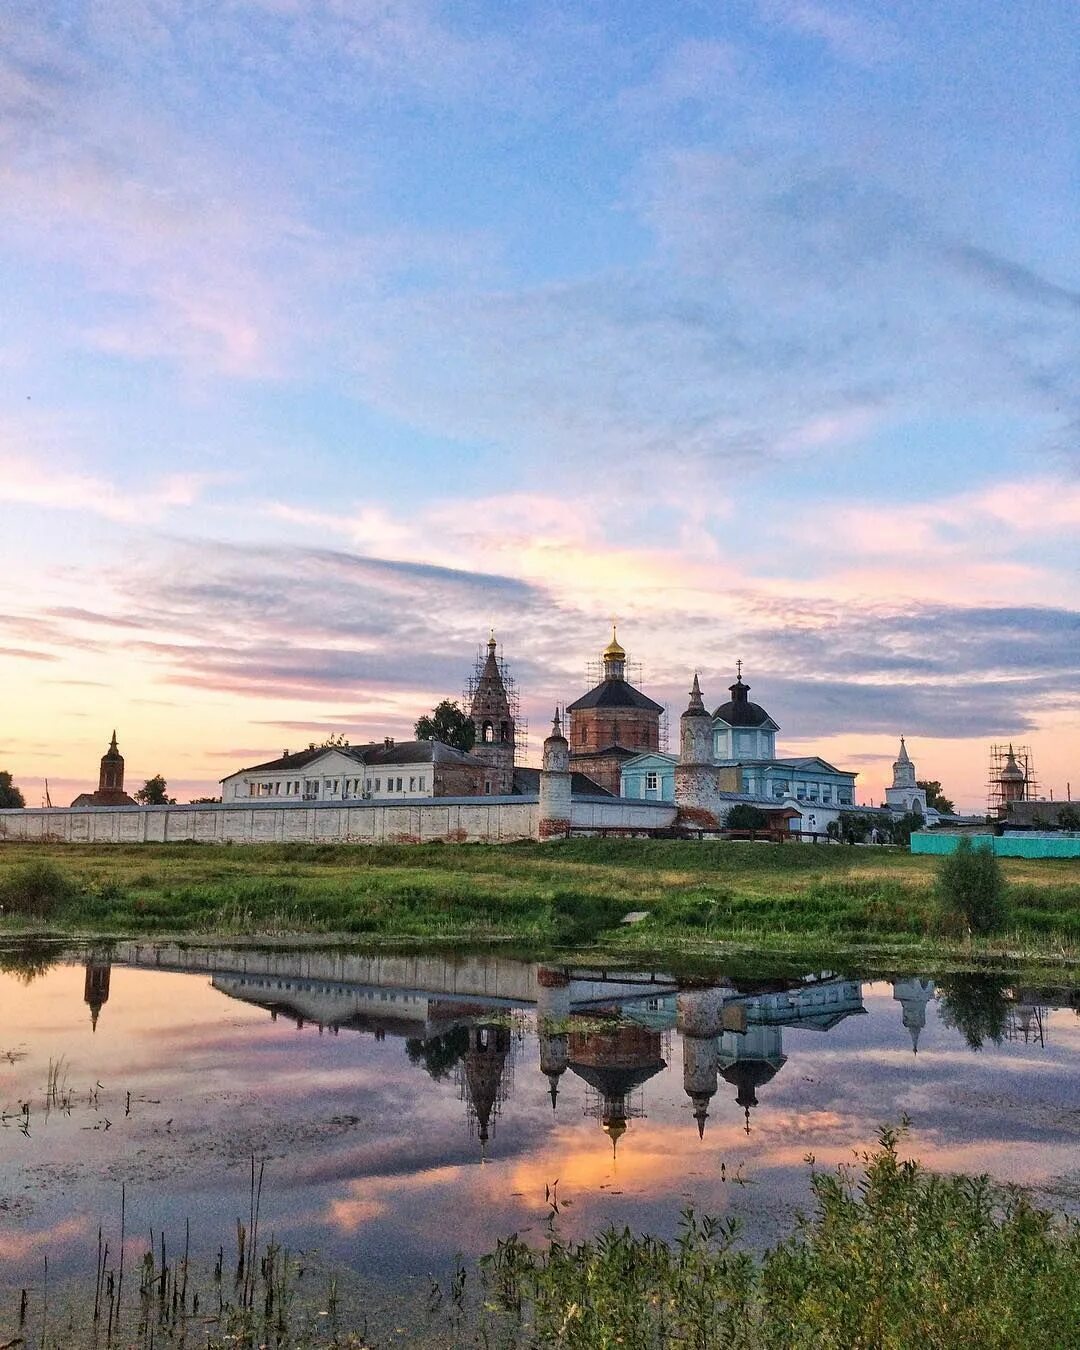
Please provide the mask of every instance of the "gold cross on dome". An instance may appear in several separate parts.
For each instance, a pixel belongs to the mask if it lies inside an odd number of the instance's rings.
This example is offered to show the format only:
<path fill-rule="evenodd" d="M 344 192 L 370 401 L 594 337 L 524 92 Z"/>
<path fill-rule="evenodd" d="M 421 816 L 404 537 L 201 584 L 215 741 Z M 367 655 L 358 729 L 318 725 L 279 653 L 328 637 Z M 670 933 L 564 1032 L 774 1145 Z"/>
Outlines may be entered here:
<path fill-rule="evenodd" d="M 737 669 L 737 677 L 741 682 L 742 666 L 743 662 L 739 658 L 736 663 Z"/>

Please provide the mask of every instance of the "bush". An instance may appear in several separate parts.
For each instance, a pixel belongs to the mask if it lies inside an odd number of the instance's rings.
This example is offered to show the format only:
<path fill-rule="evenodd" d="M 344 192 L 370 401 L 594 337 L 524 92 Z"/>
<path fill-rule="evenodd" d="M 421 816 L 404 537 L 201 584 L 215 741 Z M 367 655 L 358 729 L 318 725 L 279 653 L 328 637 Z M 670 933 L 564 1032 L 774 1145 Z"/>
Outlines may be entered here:
<path fill-rule="evenodd" d="M 0 913 L 39 918 L 50 918 L 60 912 L 76 893 L 75 883 L 62 869 L 52 862 L 43 859 L 30 861 L 16 866 L 0 884 Z"/>
<path fill-rule="evenodd" d="M 1003 927 L 1009 918 L 1009 906 L 1007 888 L 998 858 L 988 846 L 975 846 L 969 837 L 960 838 L 955 852 L 942 860 L 937 879 L 937 896 L 942 915 L 947 926 L 961 925 L 970 932 L 984 934 L 996 931 Z"/>
<path fill-rule="evenodd" d="M 732 830 L 748 830 L 752 831 L 768 829 L 769 819 L 764 811 L 748 803 L 738 803 L 730 809 L 724 823 L 724 828 Z"/>
<path fill-rule="evenodd" d="M 548 1244 L 538 1250 L 514 1235 L 482 1259 L 470 1307 L 463 1267 L 448 1305 L 459 1322 L 458 1334 L 443 1343 L 529 1348 L 546 1344 L 584 1350 L 620 1345 L 656 1350 L 674 1346 L 766 1350 L 800 1347 L 872 1347 L 882 1350 L 1002 1350 L 1022 1344 L 1028 1350 L 1058 1350 L 1072 1343 L 1080 1312 L 1080 1224 L 1032 1206 L 1019 1192 L 999 1192 L 984 1178 L 938 1176 L 898 1154 L 899 1132 L 885 1129 L 877 1149 L 860 1157 L 861 1166 L 812 1173 L 814 1212 L 760 1258 L 739 1247 L 737 1221 L 696 1217 L 686 1210 L 680 1234 L 672 1243 L 611 1227 L 589 1242 L 566 1241 L 556 1232 L 556 1204 Z"/>

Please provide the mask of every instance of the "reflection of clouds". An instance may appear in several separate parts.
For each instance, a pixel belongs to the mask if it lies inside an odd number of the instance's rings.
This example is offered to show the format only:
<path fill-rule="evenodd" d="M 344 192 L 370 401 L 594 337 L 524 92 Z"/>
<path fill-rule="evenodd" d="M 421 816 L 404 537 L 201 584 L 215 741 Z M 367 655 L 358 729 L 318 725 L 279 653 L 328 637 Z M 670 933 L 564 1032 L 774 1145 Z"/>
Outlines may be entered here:
<path fill-rule="evenodd" d="M 89 1216 L 81 1215 L 63 1219 L 47 1229 L 30 1232 L 0 1232 L 0 1260 L 25 1260 L 50 1254 L 56 1247 L 89 1234 L 91 1223 Z"/>

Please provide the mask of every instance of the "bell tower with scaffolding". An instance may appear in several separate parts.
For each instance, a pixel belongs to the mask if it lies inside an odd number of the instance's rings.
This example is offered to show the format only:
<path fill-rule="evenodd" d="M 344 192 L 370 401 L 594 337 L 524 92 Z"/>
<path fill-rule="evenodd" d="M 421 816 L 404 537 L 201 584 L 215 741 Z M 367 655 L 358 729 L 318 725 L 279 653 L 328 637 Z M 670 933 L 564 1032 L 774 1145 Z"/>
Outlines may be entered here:
<path fill-rule="evenodd" d="M 1008 814 L 1010 803 L 1018 801 L 1033 801 L 1038 799 L 1038 787 L 1031 748 L 1026 745 L 1015 746 L 1010 744 L 995 744 L 990 747 L 990 764 L 987 787 L 987 814 L 1004 820 Z"/>
<path fill-rule="evenodd" d="M 464 700 L 474 727 L 475 739 L 472 755 L 490 768 L 490 776 L 485 778 L 485 792 L 494 795 L 510 795 L 513 790 L 513 772 L 519 756 L 527 752 L 527 724 L 520 715 L 520 701 L 515 682 L 499 652 L 493 630 L 485 648 L 478 651 L 473 673 L 466 685 Z"/>

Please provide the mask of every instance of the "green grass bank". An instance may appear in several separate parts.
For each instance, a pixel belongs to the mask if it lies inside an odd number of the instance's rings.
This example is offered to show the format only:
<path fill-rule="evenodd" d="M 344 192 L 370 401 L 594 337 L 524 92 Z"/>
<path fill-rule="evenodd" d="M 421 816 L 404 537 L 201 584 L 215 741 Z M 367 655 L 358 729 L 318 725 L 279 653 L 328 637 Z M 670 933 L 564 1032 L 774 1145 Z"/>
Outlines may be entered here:
<path fill-rule="evenodd" d="M 934 896 L 938 860 L 885 848 L 583 839 L 548 844 L 384 846 L 243 845 L 77 846 L 10 844 L 0 845 L 0 932 L 47 931 L 91 936 L 270 937 L 297 936 L 392 940 L 517 941 L 537 949 L 604 944 L 632 951 L 706 950 L 720 944 L 766 945 L 776 950 L 894 947 L 1080 961 L 1080 864 L 1072 860 L 1003 861 L 1011 909 L 1006 928 L 973 944 L 943 926 Z M 629 927 L 620 922 L 631 911 L 648 911 L 648 918 Z"/>

